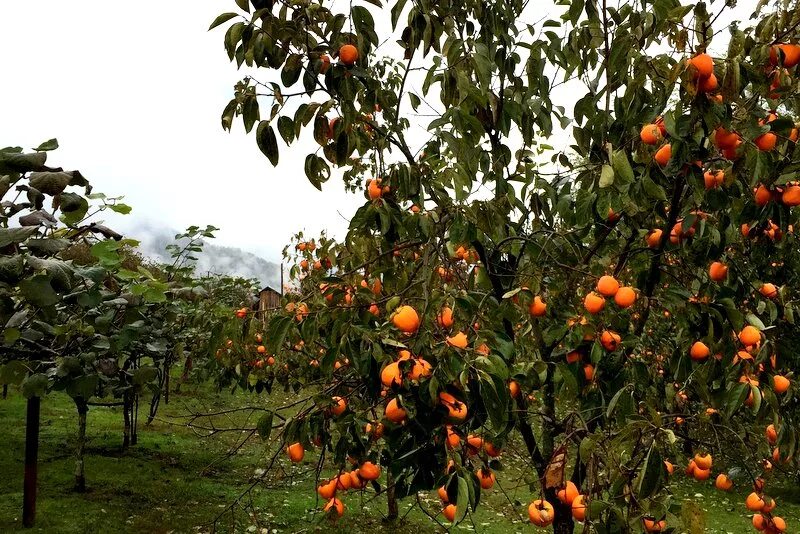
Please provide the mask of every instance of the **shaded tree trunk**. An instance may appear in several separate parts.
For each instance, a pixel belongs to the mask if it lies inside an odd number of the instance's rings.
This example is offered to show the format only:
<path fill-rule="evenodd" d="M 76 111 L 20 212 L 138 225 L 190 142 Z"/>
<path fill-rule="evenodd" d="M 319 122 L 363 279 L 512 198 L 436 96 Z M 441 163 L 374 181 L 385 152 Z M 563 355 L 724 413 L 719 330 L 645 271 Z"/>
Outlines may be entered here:
<path fill-rule="evenodd" d="M 133 394 L 132 409 L 131 420 L 132 418 L 131 431 L 131 445 L 136 445 L 138 442 L 138 421 L 139 401 L 139 397 L 138 393 Z"/>
<path fill-rule="evenodd" d="M 164 396 L 164 402 L 167 406 L 169 402 L 170 390 L 170 375 L 171 365 L 165 360 L 164 371 L 164 382 L 163 386 Z"/>
<path fill-rule="evenodd" d="M 86 401 L 81 397 L 73 398 L 78 412 L 78 431 L 76 451 L 76 458 L 74 487 L 75 491 L 82 492 L 86 491 L 85 470 L 84 457 L 86 437 L 86 423 L 88 408 Z"/>
<path fill-rule="evenodd" d="M 23 500 L 23 526 L 27 528 L 33 527 L 35 522 L 38 466 L 39 433 L 40 417 L 40 397 L 30 397 L 27 402 L 26 425 L 25 455 Z"/>
<path fill-rule="evenodd" d="M 387 469 L 387 490 L 386 488 L 388 510 L 387 517 L 387 521 L 395 521 L 399 516 L 399 509 L 395 491 L 395 480 L 391 473 Z"/>
<path fill-rule="evenodd" d="M 122 447 L 124 452 L 128 449 L 131 439 L 131 409 L 130 394 L 126 392 L 123 396 L 123 416 L 124 420 L 123 443 Z"/>
<path fill-rule="evenodd" d="M 3 400 L 7 399 L 8 391 L 8 385 L 6 384 L 3 385 L 3 389 L 2 396 Z"/>
<path fill-rule="evenodd" d="M 191 354 L 186 357 L 181 377 L 177 384 L 175 389 L 175 393 L 180 393 L 180 388 L 182 384 L 188 382 L 190 373 L 193 368 L 193 359 Z"/>

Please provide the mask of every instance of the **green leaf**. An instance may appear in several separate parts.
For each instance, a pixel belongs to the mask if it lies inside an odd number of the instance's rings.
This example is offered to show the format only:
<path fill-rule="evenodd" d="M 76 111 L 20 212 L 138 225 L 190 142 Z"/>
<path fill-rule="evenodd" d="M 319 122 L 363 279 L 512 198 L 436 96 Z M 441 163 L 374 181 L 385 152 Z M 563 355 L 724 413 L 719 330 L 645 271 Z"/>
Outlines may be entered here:
<path fill-rule="evenodd" d="M 53 138 L 49 140 L 42 143 L 34 150 L 38 152 L 42 152 L 54 150 L 58 148 L 59 146 L 58 142 L 56 138 Z"/>
<path fill-rule="evenodd" d="M 158 376 L 158 369 L 154 367 L 150 366 L 144 366 L 134 370 L 132 376 L 132 380 L 133 384 L 141 386 L 145 385 L 152 382 L 156 380 Z"/>
<path fill-rule="evenodd" d="M 27 377 L 23 382 L 21 388 L 23 395 L 28 399 L 35 397 L 42 397 L 47 393 L 49 381 L 46 375 L 42 374 L 34 374 Z"/>
<path fill-rule="evenodd" d="M 654 494 L 662 485 L 664 474 L 663 460 L 659 451 L 653 443 L 650 448 L 643 468 L 640 474 L 638 489 L 638 498 L 646 498 Z"/>
<path fill-rule="evenodd" d="M 261 121 L 257 127 L 256 134 L 257 145 L 262 152 L 269 160 L 273 166 L 277 166 L 279 157 L 277 141 L 273 128 L 268 121 Z"/>
<path fill-rule="evenodd" d="M 278 126 L 278 130 L 282 138 L 287 145 L 291 144 L 294 139 L 294 129 L 295 125 L 291 118 L 284 116 L 280 116 L 277 122 Z"/>
<path fill-rule="evenodd" d="M 29 227 L 0 228 L 0 249 L 12 244 L 25 242 L 24 241 L 29 237 L 33 235 L 37 232 L 38 227 L 34 226 Z"/>
<path fill-rule="evenodd" d="M 266 411 L 259 419 L 256 426 L 258 434 L 263 441 L 267 441 L 271 435 L 273 422 L 274 413 L 271 411 Z"/>
<path fill-rule="evenodd" d="M 3 365 L 0 365 L 0 384 L 6 384 L 19 385 L 25 378 L 28 374 L 29 370 L 25 362 L 17 360 L 12 360 Z M 13 329 L 5 329 L 7 331 Z"/>
<path fill-rule="evenodd" d="M 634 174 L 626 153 L 622 150 L 615 150 L 612 155 L 612 166 L 615 174 L 623 184 L 633 183 L 634 179 Z"/>
<path fill-rule="evenodd" d="M 228 21 L 237 16 L 237 13 L 228 12 L 219 15 L 211 24 L 208 29 L 211 30 Z"/>
<path fill-rule="evenodd" d="M 109 205 L 109 208 L 113 211 L 117 213 L 123 214 L 127 214 L 131 212 L 132 211 L 131 207 L 125 204 L 121 203 L 119 203 L 115 204 Z"/>
<path fill-rule="evenodd" d="M 612 166 L 605 164 L 602 166 L 601 173 L 599 183 L 599 188 L 605 188 L 611 186 L 614 182 L 615 175 Z"/>
<path fill-rule="evenodd" d="M 47 307 L 52 306 L 59 302 L 60 298 L 53 288 L 50 283 L 50 277 L 46 275 L 35 275 L 37 276 L 20 281 L 19 288 L 22 295 L 31 305 L 38 307 Z"/>

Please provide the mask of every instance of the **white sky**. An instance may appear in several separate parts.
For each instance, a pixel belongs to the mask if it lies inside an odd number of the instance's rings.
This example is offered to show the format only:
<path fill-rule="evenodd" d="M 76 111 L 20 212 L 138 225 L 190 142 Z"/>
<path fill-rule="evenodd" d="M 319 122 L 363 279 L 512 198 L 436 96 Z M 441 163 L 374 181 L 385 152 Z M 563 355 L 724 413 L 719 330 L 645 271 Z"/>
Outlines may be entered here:
<path fill-rule="evenodd" d="M 141 219 L 155 220 L 178 231 L 191 224 L 219 226 L 218 244 L 243 248 L 274 261 L 295 230 L 304 228 L 313 236 L 324 228 L 342 235 L 348 223 L 338 213 L 349 216 L 364 198 L 344 193 L 341 183 L 331 179 L 320 194 L 305 178 L 303 160 L 311 145 L 283 148 L 279 167 L 273 168 L 258 149 L 253 135 L 246 136 L 239 121 L 230 134 L 221 129 L 219 117 L 233 94 L 233 86 L 243 75 L 229 61 L 223 47 L 224 28 L 206 31 L 215 16 L 236 7 L 232 1 L 190 0 L 143 0 L 121 3 L 104 0 L 25 0 L 0 3 L 0 62 L 3 82 L 0 91 L 0 146 L 36 147 L 42 141 L 57 136 L 61 147 L 51 155 L 50 163 L 81 170 L 99 192 L 124 196 L 134 210 L 129 216 L 107 220 L 117 228 L 129 228 Z"/>
<path fill-rule="evenodd" d="M 122 3 L 99 0 L 19 0 L 0 3 L 0 64 L 4 78 L 0 93 L 0 146 L 21 145 L 29 149 L 54 136 L 62 146 L 52 155 L 51 164 L 80 169 L 96 188 L 109 195 L 124 195 L 135 211 L 123 218 L 108 218 L 109 224 L 124 231 L 141 219 L 179 230 L 191 224 L 219 226 L 217 244 L 240 247 L 276 262 L 293 232 L 303 228 L 310 237 L 324 229 L 341 238 L 348 224 L 345 218 L 364 202 L 363 197 L 345 193 L 340 181 L 333 178 L 318 193 L 302 172 L 305 155 L 316 147 L 308 130 L 303 133 L 304 142 L 286 149 L 281 142 L 280 166 L 274 169 L 256 147 L 254 135 L 245 135 L 239 118 L 230 134 L 220 129 L 220 113 L 233 94 L 233 85 L 245 75 L 229 62 L 223 47 L 224 27 L 207 32 L 208 25 L 220 12 L 236 10 L 233 0 L 144 0 Z M 747 18 L 757 0 L 745 0 L 719 21 L 722 28 L 731 15 Z M 562 86 L 556 97 L 570 115 L 577 93 Z M 715 40 L 715 51 L 723 52 L 727 34 Z M 567 136 L 559 135 L 552 142 L 567 141 Z M 721 2 L 713 2 L 712 13 L 718 10 Z M 537 19 L 544 10 L 540 4 Z"/>

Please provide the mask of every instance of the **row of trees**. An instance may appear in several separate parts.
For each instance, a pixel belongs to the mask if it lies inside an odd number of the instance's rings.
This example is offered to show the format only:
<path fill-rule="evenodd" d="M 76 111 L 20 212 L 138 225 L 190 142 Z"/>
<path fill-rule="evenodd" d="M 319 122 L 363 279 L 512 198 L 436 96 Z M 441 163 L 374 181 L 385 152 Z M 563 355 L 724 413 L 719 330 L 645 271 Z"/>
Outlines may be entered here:
<path fill-rule="evenodd" d="M 283 151 L 309 129 L 319 147 L 305 157 L 305 175 L 319 188 L 337 168 L 348 187 L 364 190 L 365 202 L 352 216 L 344 240 L 299 238 L 287 252 L 298 288 L 261 334 L 248 328 L 220 349 L 221 378 L 249 389 L 271 391 L 275 381 L 310 394 L 265 416 L 262 429 L 278 428 L 292 462 L 312 448 L 341 474 L 318 488 L 327 512 L 342 515 L 344 489 L 369 483 L 393 500 L 438 488 L 447 521 L 460 521 L 480 504 L 481 492 L 504 483 L 499 456 L 508 444 L 523 444 L 530 464 L 530 521 L 560 533 L 572 532 L 577 519 L 598 532 L 662 531 L 677 525 L 678 506 L 665 484 L 677 461 L 699 480 L 720 474 L 719 487 L 754 485 L 747 503 L 758 529 L 777 533 L 787 527 L 767 497 L 772 480 L 795 470 L 798 409 L 792 374 L 798 363 L 796 313 L 799 284 L 797 111 L 800 14 L 786 3 L 759 2 L 751 27 L 738 21 L 724 34 L 717 22 L 732 6 L 657 0 L 611 6 L 604 1 L 566 1 L 550 19 L 528 2 L 438 2 L 350 3 L 343 12 L 316 0 L 282 3 L 241 0 L 237 11 L 220 15 L 211 28 L 230 22 L 223 40 L 230 59 L 264 75 L 242 79 L 221 119 L 227 130 L 239 116 L 273 165 Z M 548 139 L 570 126 L 571 144 L 554 150 Z M 576 91 L 571 111 L 557 105 L 556 91 Z M 386 471 L 385 485 L 375 482 L 375 465 Z"/>
<path fill-rule="evenodd" d="M 208 363 L 224 334 L 223 329 L 231 307 L 253 298 L 252 282 L 217 276 L 195 277 L 191 266 L 205 239 L 213 238 L 214 227 L 191 227 L 168 248 L 174 260 L 171 265 L 155 265 L 135 253 L 136 242 L 97 222 L 97 217 L 106 210 L 126 215 L 132 209 L 119 199 L 92 192 L 91 184 L 80 172 L 47 166 L 49 152 L 58 146 L 52 139 L 29 153 L 18 147 L 0 149 L 0 299 L 0 322 L 3 326 L 0 344 L 0 379 L 6 396 L 9 385 L 17 385 L 28 400 L 27 419 L 24 525 L 31 526 L 34 522 L 40 400 L 50 391 L 64 392 L 74 400 L 78 420 L 75 477 L 75 490 L 85 490 L 84 454 L 87 413 L 90 406 L 123 406 L 123 448 L 136 444 L 140 395 L 147 394 L 151 400 L 147 423 L 154 419 L 162 394 L 168 402 L 170 368 L 184 362 L 186 379 L 196 356 Z"/>

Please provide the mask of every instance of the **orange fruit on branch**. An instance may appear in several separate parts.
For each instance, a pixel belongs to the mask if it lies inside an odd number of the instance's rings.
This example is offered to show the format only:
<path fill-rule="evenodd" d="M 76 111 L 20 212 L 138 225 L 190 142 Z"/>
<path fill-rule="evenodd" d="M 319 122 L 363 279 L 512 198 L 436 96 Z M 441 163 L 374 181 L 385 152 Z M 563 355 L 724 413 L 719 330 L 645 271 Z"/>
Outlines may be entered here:
<path fill-rule="evenodd" d="M 728 271 L 728 267 L 723 263 L 718 261 L 714 261 L 709 267 L 709 276 L 713 281 L 718 282 L 724 281 L 726 279 Z"/>
<path fill-rule="evenodd" d="M 537 317 L 541 317 L 546 315 L 547 308 L 547 304 L 543 301 L 541 297 L 537 295 L 534 298 L 529 307 L 529 311 L 532 316 Z"/>
<path fill-rule="evenodd" d="M 406 305 L 399 307 L 392 316 L 392 321 L 395 327 L 402 332 L 409 334 L 416 332 L 420 325 L 420 319 L 416 311 L 413 307 Z"/>
<path fill-rule="evenodd" d="M 559 489 L 556 493 L 557 498 L 563 503 L 568 505 L 572 505 L 575 499 L 579 494 L 578 488 L 573 482 L 568 480 L 563 488 Z"/>
<path fill-rule="evenodd" d="M 386 406 L 384 412 L 386 419 L 394 423 L 398 424 L 402 422 L 406 419 L 407 413 L 404 409 L 400 407 L 398 400 L 395 398 L 389 401 Z"/>
<path fill-rule="evenodd" d="M 707 78 L 713 75 L 714 62 L 711 56 L 705 53 L 700 53 L 690 59 L 689 63 L 696 71 L 697 76 L 701 78 Z"/>
<path fill-rule="evenodd" d="M 584 299 L 584 304 L 585 308 L 588 312 L 592 314 L 596 314 L 602 311 L 605 305 L 605 299 L 601 296 L 594 292 L 590 292 Z"/>
<path fill-rule="evenodd" d="M 619 282 L 612 276 L 608 275 L 604 275 L 597 281 L 596 291 L 602 295 L 606 297 L 611 297 L 615 296 L 620 287 Z"/>
<path fill-rule="evenodd" d="M 541 527 L 546 527 L 553 523 L 555 516 L 554 509 L 551 503 L 542 499 L 538 499 L 531 503 L 528 508 L 528 513 L 530 521 L 535 525 Z"/>
<path fill-rule="evenodd" d="M 640 138 L 642 142 L 649 145 L 653 145 L 657 144 L 663 137 L 660 128 L 655 124 L 647 124 L 642 127 L 640 134 Z"/>
<path fill-rule="evenodd" d="M 342 63 L 347 66 L 351 66 L 355 64 L 359 57 L 359 53 L 357 48 L 351 44 L 346 44 L 341 46 L 339 50 L 339 58 Z"/>

